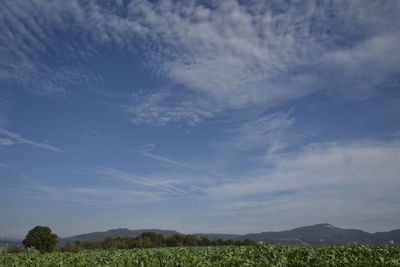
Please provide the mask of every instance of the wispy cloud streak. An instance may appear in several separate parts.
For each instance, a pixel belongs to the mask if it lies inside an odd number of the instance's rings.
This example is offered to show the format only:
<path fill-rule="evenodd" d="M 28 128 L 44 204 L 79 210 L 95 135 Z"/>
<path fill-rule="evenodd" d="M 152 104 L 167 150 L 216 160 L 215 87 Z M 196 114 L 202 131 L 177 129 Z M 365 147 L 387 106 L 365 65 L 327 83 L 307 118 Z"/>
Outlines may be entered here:
<path fill-rule="evenodd" d="M 20 136 L 20 135 L 1 128 L 0 129 L 0 136 L 4 136 L 7 138 L 0 138 L 0 145 L 8 145 L 23 144 L 27 144 L 43 149 L 49 150 L 55 152 L 64 153 L 62 150 L 56 147 L 49 145 L 29 140 Z"/>
<path fill-rule="evenodd" d="M 10 169 L 11 167 L 6 164 L 0 163 L 0 167 L 6 168 Z"/>
<path fill-rule="evenodd" d="M 25 197 L 46 200 L 50 199 L 59 201 L 76 203 L 82 205 L 103 208 L 107 208 L 114 207 L 118 205 L 135 204 L 139 204 L 162 201 L 168 199 L 168 194 L 162 192 L 141 190 L 129 188 L 118 188 L 114 186 L 80 187 L 55 186 L 45 185 L 39 183 L 25 177 L 24 176 L 25 185 L 19 188 L 10 188 L 9 190 L 13 191 Z"/>
<path fill-rule="evenodd" d="M 191 169 L 200 170 L 201 170 L 201 168 L 182 162 L 170 159 L 170 158 L 165 157 L 151 153 L 147 152 L 139 151 L 135 151 L 147 157 L 160 161 L 175 165 L 180 166 Z"/>
<path fill-rule="evenodd" d="M 161 179 L 154 177 L 149 177 L 135 174 L 128 172 L 122 171 L 117 169 L 95 166 L 90 170 L 98 174 L 102 174 L 109 177 L 138 185 L 143 186 L 146 191 L 151 191 L 155 192 L 157 191 L 164 192 L 175 195 L 185 194 L 187 192 L 180 186 L 182 181 L 177 180 L 173 179 Z"/>

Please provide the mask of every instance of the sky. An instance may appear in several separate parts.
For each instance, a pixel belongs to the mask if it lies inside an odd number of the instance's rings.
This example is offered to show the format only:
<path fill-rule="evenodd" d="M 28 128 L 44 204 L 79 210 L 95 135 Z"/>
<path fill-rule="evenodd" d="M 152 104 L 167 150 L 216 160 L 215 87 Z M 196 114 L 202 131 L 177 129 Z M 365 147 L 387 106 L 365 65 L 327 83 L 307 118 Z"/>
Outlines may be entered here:
<path fill-rule="evenodd" d="M 320 223 L 329 223 L 342 228 L 356 228 L 371 232 L 400 229 L 400 15 L 400 1 L 230 1 L 158 1 L 2 0 L 0 7 L 0 237 L 21 238 L 35 225 L 46 225 L 61 237 L 116 228 L 142 229 L 147 228 L 173 229 L 183 233 L 245 233 L 283 230 Z"/>

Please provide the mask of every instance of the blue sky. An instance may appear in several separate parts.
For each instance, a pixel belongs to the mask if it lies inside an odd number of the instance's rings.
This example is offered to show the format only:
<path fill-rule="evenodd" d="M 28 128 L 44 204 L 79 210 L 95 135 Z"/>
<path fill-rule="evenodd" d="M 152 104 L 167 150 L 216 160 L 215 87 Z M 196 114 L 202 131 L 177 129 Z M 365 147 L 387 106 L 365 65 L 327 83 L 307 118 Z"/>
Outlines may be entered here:
<path fill-rule="evenodd" d="M 241 233 L 286 229 L 304 225 L 326 222 L 342 227 L 357 228 L 372 232 L 399 228 L 400 214 L 400 55 L 399 51 L 400 35 L 400 1 L 203 1 L 45 1 L 41 0 L 13 1 L 0 1 L 0 187 L 0 236 L 23 237 L 34 225 L 48 225 L 60 236 L 124 227 L 132 229 L 149 228 L 173 229 L 184 233 L 205 232 Z"/>

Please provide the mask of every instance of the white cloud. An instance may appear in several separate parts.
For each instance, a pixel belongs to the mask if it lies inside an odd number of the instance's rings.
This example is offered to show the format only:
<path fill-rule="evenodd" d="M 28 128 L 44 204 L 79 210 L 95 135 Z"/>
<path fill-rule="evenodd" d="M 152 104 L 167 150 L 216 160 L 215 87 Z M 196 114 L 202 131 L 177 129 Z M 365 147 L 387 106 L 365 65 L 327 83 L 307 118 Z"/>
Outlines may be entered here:
<path fill-rule="evenodd" d="M 85 173 L 95 174 L 101 182 L 96 182 L 99 186 L 76 187 L 44 185 L 25 177 L 22 178 L 26 183 L 18 188 L 9 189 L 28 198 L 43 199 L 51 199 L 66 202 L 71 202 L 94 207 L 107 208 L 123 205 L 139 204 L 144 205 L 149 203 L 166 201 L 188 197 L 193 197 L 188 193 L 199 192 L 203 189 L 199 186 L 210 184 L 210 176 L 192 176 L 184 174 L 158 173 L 154 173 L 150 175 L 140 175 L 130 172 L 117 169 L 98 166 L 93 166 L 83 169 Z"/>
<path fill-rule="evenodd" d="M 276 161 L 276 165 L 271 168 L 257 171 L 254 175 L 249 174 L 238 181 L 212 186 L 206 189 L 210 197 L 215 201 L 218 213 L 228 215 L 242 215 L 246 214 L 254 219 L 261 216 L 272 227 L 282 228 L 281 222 L 286 221 L 288 226 L 295 226 L 325 221 L 342 225 L 363 227 L 373 229 L 382 228 L 385 223 L 389 227 L 396 227 L 395 222 L 399 220 L 398 205 L 400 201 L 397 193 L 400 189 L 400 183 L 398 176 L 400 169 L 398 162 L 400 155 L 400 143 L 375 143 L 341 144 L 327 143 L 316 145 L 310 145 L 301 153 L 284 157 Z"/>
<path fill-rule="evenodd" d="M 99 131 L 96 129 L 89 129 L 85 131 L 85 135 L 88 136 L 95 136 L 99 134 Z"/>
<path fill-rule="evenodd" d="M 202 120 L 203 118 L 212 116 L 212 108 L 207 110 L 208 104 L 201 105 L 202 99 L 197 102 L 193 100 L 178 101 L 176 96 L 169 90 L 164 89 L 155 93 L 147 95 L 143 95 L 134 94 L 130 102 L 122 106 L 123 110 L 130 115 L 130 121 L 135 124 L 147 123 L 151 123 L 162 126 L 172 122 L 185 122 L 192 125 Z"/>
<path fill-rule="evenodd" d="M 0 138 L 0 145 L 4 146 L 17 144 L 19 143 L 11 139 L 7 138 Z"/>
<path fill-rule="evenodd" d="M 99 80 L 95 73 L 86 68 L 81 64 L 72 65 L 67 63 L 73 57 L 80 63 L 89 57 L 91 51 L 77 47 L 73 42 L 61 42 L 57 39 L 60 32 L 69 31 L 72 25 L 68 20 L 69 16 L 78 22 L 82 22 L 79 17 L 82 11 L 78 1 L 70 1 L 69 3 L 41 1 L 17 2 L 3 0 L 0 4 L 0 14 L 4 19 L 0 24 L 1 35 L 0 40 L 2 44 L 0 51 L 1 64 L 0 69 L 0 79 L 17 83 L 31 93 L 37 95 L 64 95 L 69 93 L 72 88 L 78 86 L 84 89 L 92 90 L 94 86 Z"/>
<path fill-rule="evenodd" d="M 76 203 L 94 207 L 107 208 L 114 207 L 118 205 L 133 204 L 162 201 L 166 199 L 165 194 L 160 192 L 149 192 L 130 189 L 121 189 L 109 187 L 63 187 L 45 186 L 38 184 L 33 184 L 21 189 L 11 189 L 27 198 L 43 199 L 47 200 L 50 199 L 59 201 Z"/>
<path fill-rule="evenodd" d="M 397 52 L 398 43 L 400 42 L 400 33 L 397 34 L 389 33 L 378 34 L 353 47 L 345 49 L 338 49 L 326 54 L 321 59 L 321 64 L 327 65 L 321 74 L 325 78 L 328 89 L 332 84 L 336 86 L 338 90 L 333 90 L 330 93 L 340 98 L 365 99 L 370 97 L 379 93 L 377 89 L 381 86 L 391 87 L 398 86 L 398 82 L 394 78 L 398 73 L 398 68 L 400 61 L 400 57 Z"/>
<path fill-rule="evenodd" d="M 198 173 L 210 175 L 214 177 L 218 177 L 222 178 L 223 176 L 222 174 L 211 170 L 209 165 L 206 166 L 208 167 L 201 167 L 186 163 L 186 162 L 177 161 L 167 157 L 162 156 L 152 153 L 145 151 L 136 151 L 136 152 L 153 159 L 158 161 L 167 163 L 176 167 L 177 166 L 183 167 L 189 170 L 194 170 Z M 159 175 L 162 176 L 162 174 Z"/>
<path fill-rule="evenodd" d="M 151 153 L 138 151 L 137 152 L 147 157 L 160 161 L 175 165 L 180 166 L 187 168 L 194 169 L 199 169 L 199 168 L 189 164 L 182 162 L 170 159 L 170 158 L 165 157 Z"/>
<path fill-rule="evenodd" d="M 93 172 L 104 175 L 106 177 L 119 180 L 133 184 L 137 186 L 141 186 L 143 190 L 154 192 L 162 192 L 167 195 L 172 196 L 184 194 L 186 193 L 186 189 L 181 187 L 183 181 L 174 179 L 166 179 L 162 177 L 158 177 L 138 175 L 130 172 L 123 171 L 118 169 L 96 166 L 90 169 Z"/>
<path fill-rule="evenodd" d="M 0 127 L 5 127 L 5 126 L 7 123 L 7 119 L 9 111 L 8 108 L 9 102 L 8 95 L 7 95 L 5 90 L 1 92 L 0 93 Z M 1 73 L 1 68 L 0 67 L 0 71 Z M 1 74 L 0 75 L 1 77 Z"/>
<path fill-rule="evenodd" d="M 393 54 L 400 35 L 398 29 L 390 25 L 391 18 L 397 20 L 393 11 L 385 18 L 386 9 L 399 10 L 399 6 L 394 2 L 387 2 L 388 7 L 383 8 L 374 4 L 362 5 L 337 3 L 329 5 L 310 2 L 297 6 L 277 5 L 273 7 L 260 2 L 246 6 L 239 5 L 236 1 L 224 1 L 211 8 L 199 5 L 176 3 L 165 1 L 160 4 L 151 4 L 142 1 L 134 9 L 144 16 L 140 23 L 151 30 L 144 35 L 153 42 L 146 51 L 151 61 L 170 79 L 192 90 L 220 109 L 216 111 L 260 105 L 267 109 L 300 97 L 316 90 L 327 90 L 331 94 L 340 96 L 344 95 L 351 99 L 367 98 L 376 91 L 377 85 L 385 82 L 396 74 L 400 59 L 395 56 L 390 58 L 385 55 Z M 332 60 L 331 57 L 339 58 L 338 54 L 350 54 L 352 65 L 345 61 Z M 381 36 L 391 36 L 383 41 Z M 158 49 L 153 52 L 153 44 Z"/>
<path fill-rule="evenodd" d="M 8 169 L 12 168 L 8 165 L 3 163 L 0 163 L 0 167 L 6 168 L 10 168 Z"/>
<path fill-rule="evenodd" d="M 237 147 L 242 150 L 250 150 L 258 147 L 263 146 L 272 154 L 286 147 L 283 140 L 286 139 L 285 131 L 290 128 L 294 120 L 294 119 L 290 117 L 291 111 L 286 112 L 277 112 L 266 115 L 263 115 L 245 122 L 241 123 L 237 126 L 228 130 L 228 136 L 231 136 L 230 144 Z"/>
<path fill-rule="evenodd" d="M 130 2 L 123 6 L 102 1 L 84 4 L 77 0 L 67 1 L 34 1 L 24 2 L 2 1 L 1 14 L 7 23 L 0 24 L 0 29 L 3 33 L 1 41 L 5 45 L 0 52 L 2 63 L 1 78 L 17 80 L 28 86 L 34 83 L 34 90 L 43 93 L 48 91 L 64 93 L 68 88 L 83 84 L 87 87 L 101 80 L 90 69 L 54 67 L 38 59 L 52 49 L 61 63 L 70 58 L 88 60 L 96 51 L 98 45 L 109 44 L 140 56 L 149 72 L 168 79 L 174 96 L 180 95 L 180 99 L 174 102 L 164 95 L 163 91 L 152 94 L 142 104 L 130 103 L 123 107 L 130 114 L 132 123 L 155 123 L 161 125 L 171 122 L 184 121 L 193 124 L 226 110 L 261 106 L 266 110 L 282 103 L 286 103 L 317 90 L 327 90 L 329 94 L 350 99 L 364 99 L 375 94 L 381 84 L 393 86 L 397 84 L 392 78 L 398 74 L 399 57 L 396 52 L 396 45 L 399 41 L 398 19 L 399 1 L 388 1 L 383 4 L 375 2 L 343 2 L 323 3 L 309 1 L 296 5 L 256 1 L 242 5 L 235 1 L 223 1 L 207 6 L 192 2 L 166 1 L 153 2 L 140 0 Z M 62 32 L 72 33 L 77 37 L 62 43 L 57 39 Z"/>
<path fill-rule="evenodd" d="M 254 113 L 250 111 L 246 114 L 241 113 L 238 120 L 221 119 L 230 122 L 225 124 L 221 135 L 211 144 L 216 150 L 214 158 L 219 161 L 219 165 L 225 166 L 224 170 L 236 169 L 230 174 L 237 176 L 238 172 L 245 171 L 250 165 L 252 169 L 257 168 L 262 168 L 275 162 L 283 157 L 293 149 L 298 149 L 305 144 L 306 139 L 300 132 L 294 115 L 293 108 L 286 111 L 278 111 L 267 113 Z M 241 168 L 236 168 L 239 166 L 244 166 Z M 237 118 L 234 114 L 233 118 Z"/>
<path fill-rule="evenodd" d="M 300 24 L 290 23 L 291 16 L 295 9 L 289 10 L 286 16 L 275 17 L 268 11 L 262 14 L 253 14 L 234 1 L 223 2 L 214 9 L 201 6 L 175 4 L 153 5 L 147 4 L 143 11 L 143 24 L 152 30 L 145 36 L 153 40 L 160 40 L 163 46 L 161 51 L 162 55 L 158 55 L 154 61 L 163 60 L 157 64 L 163 68 L 163 73 L 174 81 L 196 91 L 222 108 L 240 108 L 255 104 L 274 105 L 279 101 L 291 99 L 303 95 L 311 89 L 307 87 L 314 79 L 312 75 L 306 74 L 297 75 L 292 79 L 287 76 L 289 66 L 297 64 L 300 59 L 296 49 L 296 39 L 302 38 L 295 29 L 305 26 Z M 274 24 L 279 22 L 286 25 L 285 29 L 277 29 Z"/>
<path fill-rule="evenodd" d="M 7 145 L 24 144 L 28 144 L 33 146 L 36 147 L 48 150 L 55 152 L 63 153 L 64 152 L 60 149 L 55 147 L 47 144 L 40 143 L 26 139 L 22 137 L 18 134 L 11 132 L 7 130 L 3 129 L 0 128 L 0 136 L 5 136 L 5 138 L 0 138 L 0 145 Z"/>
<path fill-rule="evenodd" d="M 215 191 L 215 195 L 224 195 L 232 197 L 253 194 L 282 192 L 288 190 L 300 190 L 304 188 L 318 188 L 328 186 L 341 185 L 339 186 L 356 185 L 370 187 L 385 182 L 389 182 L 390 186 L 397 184 L 396 173 L 398 167 L 396 163 L 400 152 L 400 148 L 399 144 L 384 145 L 357 145 L 343 146 L 332 144 L 310 146 L 304 152 L 299 154 L 295 157 L 291 155 L 285 158 L 280 159 L 272 170 L 264 170 L 270 174 L 255 178 L 245 179 L 237 183 L 223 185 L 212 188 L 211 192 Z"/>
<path fill-rule="evenodd" d="M 25 183 L 17 188 L 12 188 L 8 189 L 28 198 L 47 200 L 51 199 L 59 201 L 76 203 L 94 207 L 107 208 L 129 204 L 140 204 L 164 201 L 182 193 L 174 190 L 171 185 L 170 189 L 167 180 L 165 185 L 142 176 L 137 176 L 133 174 L 114 169 L 99 167 L 91 167 L 88 171 L 97 175 L 101 174 L 112 179 L 111 183 L 107 182 L 102 185 L 92 186 L 57 186 L 46 184 L 46 185 L 26 177 L 22 176 Z M 127 182 L 122 186 L 117 183 L 115 179 Z"/>

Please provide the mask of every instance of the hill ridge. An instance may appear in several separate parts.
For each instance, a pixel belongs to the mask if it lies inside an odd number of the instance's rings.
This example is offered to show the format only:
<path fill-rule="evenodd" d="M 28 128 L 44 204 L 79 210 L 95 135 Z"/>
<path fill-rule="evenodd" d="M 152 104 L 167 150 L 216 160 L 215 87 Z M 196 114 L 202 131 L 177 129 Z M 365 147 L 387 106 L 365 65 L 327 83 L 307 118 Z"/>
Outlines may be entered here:
<path fill-rule="evenodd" d="M 261 241 L 270 244 L 305 245 L 343 245 L 351 243 L 358 243 L 375 245 L 382 244 L 386 244 L 392 241 L 400 243 L 400 229 L 395 229 L 390 231 L 384 232 L 369 233 L 365 231 L 356 229 L 346 229 L 340 228 L 328 223 L 322 223 L 313 225 L 297 227 L 289 230 L 260 232 L 259 233 L 237 234 L 200 233 L 194 233 L 194 235 L 201 236 L 207 236 L 211 239 L 216 239 L 221 238 L 225 239 L 240 240 L 250 239 L 256 241 Z M 63 245 L 68 241 L 85 241 L 83 240 L 97 241 L 102 240 L 108 237 L 136 237 L 145 232 L 153 232 L 162 234 L 167 237 L 176 234 L 184 235 L 174 230 L 165 230 L 153 228 L 132 230 L 125 228 L 116 228 L 103 231 L 92 232 L 59 239 L 59 245 Z"/>

